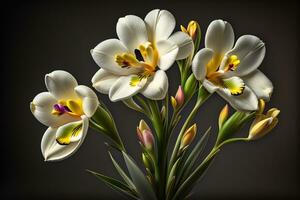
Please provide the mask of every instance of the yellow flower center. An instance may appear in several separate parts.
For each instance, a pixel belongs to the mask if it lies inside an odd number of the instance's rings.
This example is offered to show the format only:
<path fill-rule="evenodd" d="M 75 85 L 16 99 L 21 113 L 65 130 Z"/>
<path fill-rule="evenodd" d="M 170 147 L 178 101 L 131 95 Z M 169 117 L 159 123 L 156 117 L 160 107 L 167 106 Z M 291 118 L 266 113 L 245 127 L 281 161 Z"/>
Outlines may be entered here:
<path fill-rule="evenodd" d="M 75 100 L 71 99 L 66 99 L 68 100 L 59 100 L 58 103 L 53 106 L 52 114 L 55 115 L 59 116 L 63 114 L 68 114 L 75 117 L 79 117 L 84 114 L 82 106 L 82 101 L 79 99 Z"/>
<path fill-rule="evenodd" d="M 120 67 L 125 68 L 137 68 L 142 70 L 136 75 L 138 76 L 133 77 L 130 83 L 131 86 L 135 86 L 139 84 L 144 78 L 147 78 L 151 76 L 155 73 L 157 66 L 159 55 L 157 50 L 154 45 L 150 42 L 148 42 L 142 45 L 140 45 L 136 50 L 135 48 L 134 54 L 132 53 L 128 53 L 116 54 L 115 57 L 115 61 Z"/>
<path fill-rule="evenodd" d="M 236 77 L 228 78 L 227 79 L 223 77 L 224 73 L 228 71 L 235 71 L 240 63 L 240 61 L 236 55 L 231 55 L 227 60 L 223 69 L 224 70 L 219 70 L 219 67 L 223 58 L 223 55 L 216 54 L 211 60 L 210 60 L 206 67 L 207 67 L 207 73 L 206 77 L 210 82 L 219 87 L 224 88 L 229 90 L 232 95 L 238 95 L 242 94 L 245 88 L 244 82 L 240 79 Z"/>

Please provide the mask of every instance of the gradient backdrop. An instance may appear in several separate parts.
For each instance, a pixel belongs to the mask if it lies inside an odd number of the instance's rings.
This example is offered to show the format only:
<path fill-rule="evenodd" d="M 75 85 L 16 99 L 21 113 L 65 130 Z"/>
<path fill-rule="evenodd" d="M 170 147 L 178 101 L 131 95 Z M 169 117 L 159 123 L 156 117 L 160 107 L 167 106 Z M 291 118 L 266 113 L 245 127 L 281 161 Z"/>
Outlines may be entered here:
<path fill-rule="evenodd" d="M 1 180 L 1 196 L 5 199 L 122 199 L 124 198 L 84 171 L 86 168 L 117 177 L 109 158 L 104 144 L 105 138 L 101 135 L 90 130 L 85 142 L 76 154 L 63 162 L 51 163 L 44 162 L 40 150 L 40 142 L 46 127 L 39 123 L 30 113 L 29 104 L 36 94 L 45 90 L 44 75 L 56 69 L 62 69 L 71 72 L 77 79 L 79 83 L 89 85 L 92 76 L 99 69 L 90 55 L 89 50 L 105 39 L 116 37 L 115 26 L 118 18 L 128 14 L 134 14 L 143 18 L 153 8 L 167 9 L 173 13 L 177 21 L 177 31 L 180 24 L 186 25 L 192 18 L 200 23 L 204 34 L 208 25 L 212 20 L 220 18 L 230 22 L 235 30 L 236 37 L 246 34 L 258 35 L 266 43 L 267 53 L 260 69 L 273 81 L 275 88 L 269 107 L 275 106 L 281 109 L 280 122 L 277 128 L 269 135 L 263 139 L 251 144 L 237 143 L 224 148 L 204 177 L 194 190 L 194 199 L 290 199 L 299 197 L 299 100 L 299 17 L 297 4 L 287 1 L 281 4 L 258 1 L 190 1 L 186 0 L 161 2 L 139 0 L 135 2 L 123 1 L 112 1 L 62 2 L 58 1 L 3 4 L 1 15 L 1 45 L 2 85 L 3 91 L 1 100 L 5 129 L 2 129 L 1 158 L 2 175 Z M 141 155 L 135 132 L 136 125 L 143 116 L 132 111 L 120 103 L 110 103 L 106 95 L 98 95 L 109 106 L 115 118 L 129 152 L 137 158 Z M 207 101 L 195 120 L 199 125 L 199 134 L 212 124 L 214 133 L 209 145 L 214 143 L 218 113 L 225 103 L 219 96 L 215 95 Z M 169 70 L 170 91 L 174 94 L 179 78 L 177 66 Z"/>

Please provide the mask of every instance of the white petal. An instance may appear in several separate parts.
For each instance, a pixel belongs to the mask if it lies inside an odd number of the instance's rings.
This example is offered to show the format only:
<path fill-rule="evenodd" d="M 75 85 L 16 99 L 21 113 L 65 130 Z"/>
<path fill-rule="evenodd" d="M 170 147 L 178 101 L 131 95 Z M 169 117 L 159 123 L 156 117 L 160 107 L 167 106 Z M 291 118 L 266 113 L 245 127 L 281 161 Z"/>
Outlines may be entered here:
<path fill-rule="evenodd" d="M 102 42 L 95 47 L 95 48 L 91 50 L 91 54 L 95 62 L 102 68 L 114 74 L 119 75 L 126 75 L 134 73 L 138 70 L 137 69 L 131 68 L 123 68 L 116 63 L 115 60 L 115 55 L 125 53 L 129 51 L 122 43 L 120 40 L 114 39 L 109 39 Z"/>
<path fill-rule="evenodd" d="M 206 79 L 204 79 L 202 83 L 202 84 L 208 92 L 213 93 L 218 89 L 220 88 L 216 86 L 208 80 Z"/>
<path fill-rule="evenodd" d="M 146 26 L 143 20 L 140 18 L 136 16 L 132 15 L 128 15 L 124 17 L 123 17 L 118 20 L 116 29 L 118 37 L 122 42 L 129 50 L 133 52 L 138 46 L 148 41 L 148 36 Z"/>
<path fill-rule="evenodd" d="M 75 88 L 75 90 L 76 94 L 82 99 L 82 103 L 83 109 L 84 114 L 88 117 L 92 117 L 94 114 L 99 104 L 98 98 L 94 91 L 90 88 L 86 86 L 82 85 L 80 85 Z"/>
<path fill-rule="evenodd" d="M 144 88 L 141 92 L 144 96 L 150 99 L 155 100 L 160 100 L 164 98 L 168 90 L 168 78 L 166 74 L 163 70 L 158 70 L 153 77 L 149 80 Z"/>
<path fill-rule="evenodd" d="M 174 29 L 176 24 L 174 16 L 168 11 L 166 10 L 162 10 L 156 9 L 151 11 L 147 14 L 145 18 L 145 22 L 147 27 L 149 38 L 150 41 L 155 42 L 153 41 L 166 40 L 170 36 Z"/>
<path fill-rule="evenodd" d="M 128 76 L 121 76 L 114 84 L 110 89 L 109 94 L 109 96 L 110 100 L 114 102 L 129 98 L 134 95 L 138 93 L 144 86 L 147 81 L 147 79 L 145 78 L 141 80 L 138 84 L 134 85 L 131 84 L 132 80 L 132 79 L 137 78 L 137 75 L 130 75 Z"/>
<path fill-rule="evenodd" d="M 250 111 L 257 110 L 258 106 L 258 101 L 256 96 L 253 91 L 246 86 L 243 92 L 243 94 L 237 96 L 231 95 L 229 91 L 226 89 L 221 89 L 221 88 L 217 90 L 217 93 L 225 99 L 231 106 L 237 110 L 244 111 Z"/>
<path fill-rule="evenodd" d="M 212 49 L 216 54 L 223 55 L 229 50 L 231 49 L 234 43 L 234 33 L 232 27 L 228 22 L 221 20 L 215 20 L 210 23 L 210 24 L 207 29 L 207 30 L 205 38 L 205 47 Z"/>
<path fill-rule="evenodd" d="M 232 55 L 236 55 L 240 61 L 240 63 L 234 73 L 239 76 L 243 76 L 248 74 L 257 69 L 263 60 L 265 53 L 266 49 L 264 44 L 258 37 L 250 35 L 244 35 L 239 38 L 236 43 L 234 48 L 229 52 L 225 55 L 228 57 Z"/>
<path fill-rule="evenodd" d="M 42 139 L 41 144 L 41 148 L 45 161 L 58 161 L 66 158 L 70 156 L 76 152 L 79 148 L 84 140 L 87 133 L 88 127 L 89 122 L 87 117 L 83 116 L 82 117 L 82 122 L 83 124 L 81 136 L 79 140 L 71 143 L 67 145 L 60 145 L 56 140 L 56 132 L 59 130 L 50 127 L 47 129 Z"/>
<path fill-rule="evenodd" d="M 76 96 L 74 92 L 74 87 L 76 87 L 78 85 L 76 79 L 69 73 L 65 71 L 60 70 L 56 70 L 49 74 L 46 74 L 45 77 L 45 83 L 47 88 L 50 93 L 54 95 L 54 97 L 58 99 L 69 98 L 76 98 Z"/>
<path fill-rule="evenodd" d="M 192 66 L 192 70 L 197 80 L 203 81 L 206 75 L 207 71 L 207 65 L 212 58 L 214 54 L 214 53 L 211 49 L 205 48 L 204 48 L 197 52 L 193 59 Z"/>
<path fill-rule="evenodd" d="M 66 123 L 76 120 L 77 119 L 69 115 L 64 114 L 62 115 L 55 115 L 51 114 L 53 107 L 57 102 L 57 101 L 51 93 L 47 92 L 42 92 L 36 96 L 30 104 L 30 107 L 31 111 L 36 118 L 36 119 L 42 123 L 47 126 L 56 127 L 60 126 Z"/>
<path fill-rule="evenodd" d="M 92 79 L 93 87 L 98 91 L 101 93 L 106 94 L 108 94 L 111 87 L 119 77 L 111 73 L 106 70 L 102 69 L 101 69 L 96 72 Z"/>
<path fill-rule="evenodd" d="M 172 34 L 168 40 L 171 41 L 176 44 L 179 48 L 178 54 L 177 55 L 176 60 L 178 60 L 186 58 L 193 53 L 194 49 L 194 44 L 192 38 L 187 34 L 183 32 L 179 31 L 173 34 Z"/>
<path fill-rule="evenodd" d="M 178 53 L 179 48 L 178 47 L 176 44 L 170 41 L 166 40 L 162 40 L 157 43 L 157 47 L 159 54 L 159 59 L 158 64 L 159 68 L 165 71 L 171 67 L 175 61 Z"/>
<path fill-rule="evenodd" d="M 255 71 L 248 75 L 243 77 L 242 78 L 248 87 L 250 87 L 254 92 L 258 98 L 259 99 L 264 99 L 265 101 L 269 101 L 273 91 L 273 85 L 271 81 L 260 71 L 259 70 L 255 70 Z"/>

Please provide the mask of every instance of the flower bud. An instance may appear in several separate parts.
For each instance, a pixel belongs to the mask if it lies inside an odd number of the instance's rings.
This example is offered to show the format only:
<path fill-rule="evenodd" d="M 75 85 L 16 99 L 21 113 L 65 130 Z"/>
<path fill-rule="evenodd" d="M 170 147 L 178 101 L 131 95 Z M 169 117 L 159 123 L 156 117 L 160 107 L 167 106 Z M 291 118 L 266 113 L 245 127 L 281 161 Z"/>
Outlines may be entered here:
<path fill-rule="evenodd" d="M 146 169 L 149 169 L 150 172 L 153 172 L 154 170 L 153 165 L 149 156 L 150 155 L 148 155 L 144 153 L 142 153 L 142 160 Z"/>
<path fill-rule="evenodd" d="M 198 28 L 199 30 L 199 24 L 195 21 L 190 21 L 187 28 L 185 28 L 185 27 L 181 25 L 180 28 L 181 26 L 181 31 L 187 33 L 194 41 L 197 33 Z"/>
<path fill-rule="evenodd" d="M 269 110 L 266 115 L 262 114 L 257 115 L 250 128 L 248 139 L 253 140 L 258 139 L 264 136 L 269 132 L 277 125 L 278 121 L 277 115 L 278 116 L 280 112 L 281 111 L 276 108 L 273 108 Z"/>
<path fill-rule="evenodd" d="M 177 106 L 180 107 L 183 105 L 185 99 L 184 96 L 184 92 L 181 85 L 178 87 L 178 88 L 177 92 L 175 96 L 176 102 L 177 102 Z"/>
<path fill-rule="evenodd" d="M 177 108 L 177 103 L 176 99 L 172 96 L 171 95 L 170 102 L 171 100 L 171 104 L 173 108 L 173 109 Z"/>
<path fill-rule="evenodd" d="M 219 115 L 219 121 L 218 119 L 219 128 L 220 130 L 222 126 L 228 118 L 229 110 L 229 108 L 227 104 L 226 104 L 221 111 Z"/>
<path fill-rule="evenodd" d="M 149 151 L 153 151 L 155 142 L 155 140 L 151 130 L 144 120 L 141 120 L 139 124 L 139 127 L 137 127 L 137 134 L 138 138 L 142 144 L 145 148 L 145 149 Z"/>
<path fill-rule="evenodd" d="M 195 124 L 193 124 L 184 134 L 181 140 L 180 149 L 184 149 L 186 147 L 191 144 L 194 139 L 196 135 L 197 129 L 197 125 Z"/>
<path fill-rule="evenodd" d="M 166 107 L 164 106 L 162 106 L 161 110 L 161 114 L 163 121 L 166 117 Z"/>

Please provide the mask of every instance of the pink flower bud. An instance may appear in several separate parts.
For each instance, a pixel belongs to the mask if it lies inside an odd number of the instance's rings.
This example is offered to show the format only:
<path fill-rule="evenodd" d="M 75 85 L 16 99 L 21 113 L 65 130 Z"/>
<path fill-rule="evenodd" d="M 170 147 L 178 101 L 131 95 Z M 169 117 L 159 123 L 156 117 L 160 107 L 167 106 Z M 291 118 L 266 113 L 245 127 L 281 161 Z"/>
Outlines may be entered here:
<path fill-rule="evenodd" d="M 143 140 L 142 142 L 147 150 L 152 151 L 154 147 L 154 137 L 151 131 L 145 130 L 142 133 Z"/>
<path fill-rule="evenodd" d="M 183 104 L 185 99 L 184 94 L 184 92 L 181 85 L 178 87 L 178 88 L 177 92 L 175 96 L 175 99 L 177 103 L 177 107 L 181 107 Z"/>

